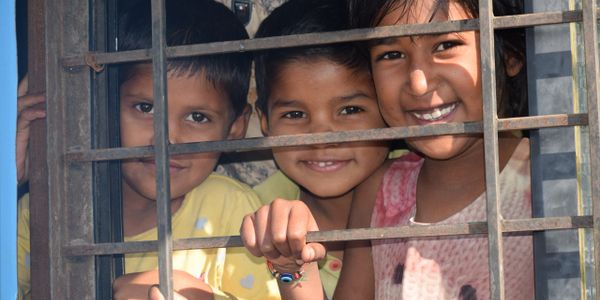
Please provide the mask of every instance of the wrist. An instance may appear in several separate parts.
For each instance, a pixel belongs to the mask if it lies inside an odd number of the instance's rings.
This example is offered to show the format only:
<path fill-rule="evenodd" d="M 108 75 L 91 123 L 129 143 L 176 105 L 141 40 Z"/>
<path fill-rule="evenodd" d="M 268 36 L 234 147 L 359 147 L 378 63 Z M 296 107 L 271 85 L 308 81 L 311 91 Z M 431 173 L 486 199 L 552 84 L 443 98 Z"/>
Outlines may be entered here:
<path fill-rule="evenodd" d="M 282 265 L 275 265 L 270 261 L 268 260 L 266 261 L 268 269 L 274 278 L 276 278 L 279 283 L 286 284 L 290 284 L 296 282 L 302 281 L 304 274 L 303 265 L 299 265 L 295 263 L 293 263 Z"/>

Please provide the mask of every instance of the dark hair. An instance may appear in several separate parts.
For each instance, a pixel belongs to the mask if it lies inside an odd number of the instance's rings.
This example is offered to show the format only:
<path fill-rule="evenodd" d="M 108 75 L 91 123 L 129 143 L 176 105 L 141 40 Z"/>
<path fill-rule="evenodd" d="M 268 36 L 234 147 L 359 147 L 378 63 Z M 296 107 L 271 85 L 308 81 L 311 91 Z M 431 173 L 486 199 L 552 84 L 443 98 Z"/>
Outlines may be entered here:
<path fill-rule="evenodd" d="M 291 0 L 276 8 L 260 25 L 255 37 L 267 37 L 344 30 L 349 28 L 349 23 L 346 0 Z M 330 45 L 302 47 L 261 51 L 255 54 L 255 69 L 257 92 L 258 98 L 256 104 L 257 108 L 264 114 L 268 114 L 267 101 L 270 95 L 272 84 L 285 64 L 296 61 L 315 61 L 321 59 L 325 59 L 358 72 L 369 72 L 368 60 L 358 54 L 358 50 L 355 44 L 350 43 Z"/>
<path fill-rule="evenodd" d="M 224 41 L 248 39 L 248 35 L 244 27 L 232 12 L 225 6 L 212 0 L 169 0 L 165 2 L 166 14 L 166 37 L 168 46 L 176 46 Z M 167 63 L 168 71 L 178 76 L 193 75 L 204 72 L 206 79 L 228 96 L 233 112 L 236 117 L 242 113 L 247 104 L 247 97 L 250 77 L 251 55 L 246 53 L 225 54 L 169 59 Z M 150 0 L 140 0 L 130 4 L 122 9 L 123 12 L 120 17 L 118 47 L 118 51 L 152 48 L 152 29 Z M 120 84 L 129 78 L 131 74 L 140 63 L 131 63 L 121 66 L 119 80 Z"/>
<path fill-rule="evenodd" d="M 499 117 L 513 117 L 527 115 L 527 83 L 525 57 L 525 30 L 521 28 L 496 30 L 495 41 L 496 79 L 497 83 L 498 113 Z M 349 0 L 349 11 L 352 28 L 361 28 L 377 26 L 389 11 L 399 9 L 404 16 L 418 0 Z M 493 11 L 495 16 L 513 15 L 523 13 L 523 0 L 493 0 Z M 439 9 L 450 2 L 455 2 L 462 6 L 471 17 L 479 18 L 478 0 L 437 0 L 434 6 L 434 10 Z M 507 58 L 513 58 L 524 64 L 517 76 L 508 77 L 506 73 L 506 62 Z M 366 46 L 363 42 L 363 51 Z"/>

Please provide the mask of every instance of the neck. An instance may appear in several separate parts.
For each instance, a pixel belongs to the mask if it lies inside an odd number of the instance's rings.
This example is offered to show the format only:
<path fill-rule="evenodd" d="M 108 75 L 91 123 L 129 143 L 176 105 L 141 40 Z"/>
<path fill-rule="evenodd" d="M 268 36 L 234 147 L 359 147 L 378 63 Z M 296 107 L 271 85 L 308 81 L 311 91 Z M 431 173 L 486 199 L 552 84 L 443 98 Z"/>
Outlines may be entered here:
<path fill-rule="evenodd" d="M 343 195 L 335 197 L 319 197 L 301 188 L 300 196 L 300 200 L 304 202 L 309 208 L 315 219 L 320 230 L 328 230 L 343 229 L 347 228 L 348 218 L 352 200 L 353 192 L 351 191 Z"/>
<path fill-rule="evenodd" d="M 432 223 L 444 220 L 466 207 L 478 198 L 485 190 L 485 150 L 482 138 L 463 153 L 451 159 L 443 160 L 425 159 L 423 166 L 419 174 L 417 189 L 417 212 L 415 216 L 415 221 Z M 509 134 L 499 136 L 499 170 L 502 171 L 509 161 L 512 154 L 521 140 Z"/>
<path fill-rule="evenodd" d="M 157 226 L 157 200 L 146 197 L 132 188 L 127 182 L 123 181 L 122 185 L 123 189 L 122 195 L 123 215 L 123 230 L 125 236 L 132 236 L 146 231 Z M 186 195 L 170 200 L 171 214 L 174 214 L 180 207 Z"/>

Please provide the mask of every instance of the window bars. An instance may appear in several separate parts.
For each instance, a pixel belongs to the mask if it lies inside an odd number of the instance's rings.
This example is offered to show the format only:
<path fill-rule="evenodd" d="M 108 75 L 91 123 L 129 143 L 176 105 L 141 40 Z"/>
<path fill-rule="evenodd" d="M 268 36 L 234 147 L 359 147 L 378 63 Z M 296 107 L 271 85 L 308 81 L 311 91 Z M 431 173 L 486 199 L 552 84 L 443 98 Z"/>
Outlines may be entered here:
<path fill-rule="evenodd" d="M 172 251 L 182 249 L 242 246 L 239 237 L 219 237 L 173 241 L 171 235 L 168 155 L 215 151 L 247 151 L 277 147 L 339 142 L 400 139 L 410 137 L 470 133 L 484 133 L 487 207 L 487 222 L 475 222 L 466 224 L 341 230 L 309 233 L 308 241 L 334 241 L 456 235 L 487 234 L 489 243 L 490 284 L 492 299 L 504 299 L 502 263 L 502 234 L 508 232 L 524 232 L 563 229 L 593 228 L 596 296 L 599 300 L 600 273 L 600 137 L 598 86 L 597 0 L 583 0 L 583 10 L 537 13 L 512 16 L 493 17 L 491 0 L 480 0 L 480 19 L 439 23 L 391 26 L 383 28 L 359 29 L 337 32 L 256 39 L 173 47 L 166 47 L 164 0 L 152 0 L 153 49 L 110 53 L 89 51 L 92 33 L 81 29 L 95 28 L 87 13 L 91 10 L 87 1 L 61 0 L 46 2 L 46 21 L 47 51 L 47 112 L 48 138 L 50 263 L 51 275 L 50 296 L 57 299 L 80 299 L 95 298 L 95 256 L 153 251 L 158 251 L 161 289 L 168 299 L 172 299 L 171 262 Z M 166 137 L 168 133 L 166 95 L 166 60 L 170 58 L 344 42 L 421 34 L 442 33 L 477 29 L 480 33 L 481 60 L 485 118 L 480 122 L 460 123 L 274 137 L 169 145 Z M 559 127 L 587 126 L 589 131 L 591 184 L 593 215 L 513 220 L 504 220 L 499 216 L 498 185 L 498 131 Z M 493 32 L 497 29 L 566 23 L 583 22 L 585 73 L 588 109 L 586 114 L 564 114 L 498 119 L 496 112 Z M 109 161 L 154 155 L 157 161 L 158 241 L 119 243 L 95 243 L 93 223 L 93 179 L 92 162 Z M 90 98 L 93 82 L 90 70 L 100 71 L 103 66 L 117 63 L 152 60 L 154 73 L 155 117 L 154 129 L 156 140 L 152 147 L 93 149 L 91 139 L 94 133 L 89 121 L 92 117 Z"/>

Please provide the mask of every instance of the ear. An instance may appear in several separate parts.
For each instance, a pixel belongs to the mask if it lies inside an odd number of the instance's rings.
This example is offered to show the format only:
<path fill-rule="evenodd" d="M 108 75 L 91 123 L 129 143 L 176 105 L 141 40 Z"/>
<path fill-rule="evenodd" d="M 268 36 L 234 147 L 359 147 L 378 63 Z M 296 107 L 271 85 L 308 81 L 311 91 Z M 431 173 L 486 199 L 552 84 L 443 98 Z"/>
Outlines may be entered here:
<path fill-rule="evenodd" d="M 240 139 L 245 137 L 248 125 L 250 119 L 251 113 L 250 105 L 246 105 L 242 113 L 235 119 L 231 125 L 229 130 L 228 139 Z"/>
<path fill-rule="evenodd" d="M 265 136 L 269 136 L 269 131 L 268 118 L 265 113 L 263 113 L 260 109 L 256 109 L 259 119 L 260 119 L 261 131 L 264 137 Z"/>
<path fill-rule="evenodd" d="M 521 70 L 523 66 L 523 61 L 518 59 L 513 56 L 509 55 L 508 54 L 505 58 L 505 67 L 506 75 L 509 77 L 513 77 L 517 75 Z"/>

